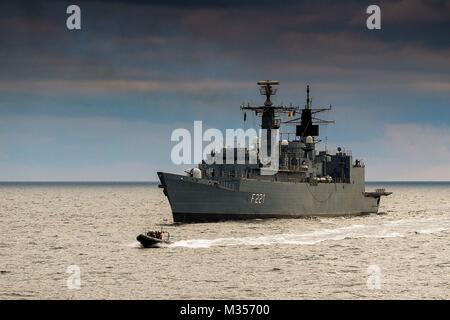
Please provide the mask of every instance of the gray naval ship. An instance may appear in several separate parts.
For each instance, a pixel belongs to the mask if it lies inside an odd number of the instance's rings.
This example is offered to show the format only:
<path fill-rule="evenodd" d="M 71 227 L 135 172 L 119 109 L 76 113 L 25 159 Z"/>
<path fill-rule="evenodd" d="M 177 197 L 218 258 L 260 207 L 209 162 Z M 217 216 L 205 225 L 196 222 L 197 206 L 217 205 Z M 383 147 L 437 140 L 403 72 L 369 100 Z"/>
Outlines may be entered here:
<path fill-rule="evenodd" d="M 233 147 L 234 160 L 232 163 L 216 160 L 224 157 L 229 148 L 216 153 L 212 152 L 208 162 L 204 160 L 197 167 L 187 171 L 187 175 L 183 175 L 159 172 L 160 185 L 168 199 L 172 210 L 174 222 L 203 222 L 238 219 L 273 218 L 287 218 L 317 216 L 333 216 L 366 214 L 378 212 L 381 197 L 392 193 L 381 188 L 368 193 L 365 189 L 365 166 L 361 160 L 353 160 L 351 154 L 338 147 L 335 153 L 316 150 L 316 145 L 319 141 L 319 125 L 333 122 L 318 119 L 316 114 L 332 108 L 324 108 L 312 109 L 308 85 L 305 108 L 290 106 L 275 106 L 270 99 L 276 92 L 275 86 L 280 82 L 267 80 L 258 82 L 261 94 L 267 96 L 263 106 L 241 106 L 246 120 L 246 112 L 250 112 L 261 118 L 261 128 L 267 132 L 267 152 L 270 153 L 271 134 L 283 124 L 289 125 L 294 124 L 296 130 L 285 139 L 281 139 L 278 145 L 279 165 L 275 174 L 263 174 L 267 164 L 263 164 L 259 156 L 261 145 L 256 145 L 257 163 L 250 162 L 250 153 L 256 149 Z M 239 161 L 240 150 L 244 152 L 244 161 Z M 282 118 L 293 117 L 283 122 Z"/>

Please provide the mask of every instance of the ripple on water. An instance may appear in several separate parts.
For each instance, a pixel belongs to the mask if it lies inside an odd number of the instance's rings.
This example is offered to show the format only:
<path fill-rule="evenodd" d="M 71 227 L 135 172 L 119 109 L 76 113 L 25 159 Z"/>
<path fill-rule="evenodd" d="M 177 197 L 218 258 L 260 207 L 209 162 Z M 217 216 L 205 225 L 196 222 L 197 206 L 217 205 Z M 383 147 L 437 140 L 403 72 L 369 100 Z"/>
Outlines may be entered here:
<path fill-rule="evenodd" d="M 382 200 L 381 214 L 361 217 L 268 220 L 178 225 L 171 224 L 170 208 L 160 189 L 146 186 L 104 186 L 86 187 L 60 187 L 6 188 L 9 196 L 0 199 L 0 207 L 7 208 L 2 213 L 2 221 L 8 222 L 2 229 L 4 239 L 0 244 L 2 261 L 0 298 L 136 298 L 136 291 L 140 298 L 246 298 L 350 298 L 354 297 L 375 298 L 438 298 L 449 294 L 445 279 L 450 273 L 448 237 L 450 226 L 450 191 L 449 187 L 435 188 L 391 186 L 387 188 L 395 194 Z M 140 250 L 140 244 L 134 240 L 139 232 L 161 226 L 169 229 L 175 243 L 165 248 Z M 367 267 L 373 263 L 382 271 L 382 291 L 367 290 Z M 82 289 L 75 292 L 67 289 L 68 265 L 80 266 Z M 418 279 L 412 289 L 410 279 Z"/>

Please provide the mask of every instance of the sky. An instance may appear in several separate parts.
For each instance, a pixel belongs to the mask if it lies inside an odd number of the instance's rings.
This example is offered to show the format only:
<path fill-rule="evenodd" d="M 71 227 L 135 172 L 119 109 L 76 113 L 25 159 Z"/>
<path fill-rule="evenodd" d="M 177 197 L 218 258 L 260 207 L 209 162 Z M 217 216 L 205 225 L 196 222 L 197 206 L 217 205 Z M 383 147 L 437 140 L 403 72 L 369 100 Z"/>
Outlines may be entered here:
<path fill-rule="evenodd" d="M 251 126 L 253 119 L 245 124 L 239 106 L 244 102 L 263 103 L 255 81 L 266 79 L 280 80 L 280 86 L 273 102 L 304 106 L 306 85 L 310 84 L 314 107 L 334 106 L 324 117 L 336 123 L 322 128 L 322 148 L 327 140 L 327 148 L 344 147 L 366 163 L 366 179 L 374 181 L 393 180 L 450 180 L 450 1 L 265 1 L 46 1 L 0 1 L 0 181 L 148 181 L 157 179 L 156 171 L 182 172 L 184 168 L 172 164 L 170 154 L 174 143 L 170 140 L 172 131 L 177 128 L 192 129 L 194 120 L 202 120 L 205 127 L 224 129 Z M 377 4 L 381 10 L 381 30 L 370 30 L 366 28 L 367 6 Z M 75 3 L 81 8 L 81 30 L 68 30 L 66 8 Z"/>

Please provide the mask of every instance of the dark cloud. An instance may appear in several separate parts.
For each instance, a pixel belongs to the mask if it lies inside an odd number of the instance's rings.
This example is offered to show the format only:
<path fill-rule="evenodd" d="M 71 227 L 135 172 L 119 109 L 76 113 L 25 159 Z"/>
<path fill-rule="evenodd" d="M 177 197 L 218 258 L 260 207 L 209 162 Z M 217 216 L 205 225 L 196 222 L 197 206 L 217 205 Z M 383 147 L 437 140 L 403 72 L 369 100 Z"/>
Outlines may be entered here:
<path fill-rule="evenodd" d="M 255 80 L 271 78 L 282 81 L 277 102 L 303 104 L 305 84 L 310 83 L 315 105 L 335 105 L 336 126 L 329 128 L 329 143 L 344 142 L 376 162 L 389 153 L 383 146 L 390 141 L 406 146 L 425 132 L 434 139 L 441 136 L 444 159 L 448 162 L 448 151 L 443 146 L 448 140 L 450 81 L 450 7 L 447 1 L 398 0 L 378 2 L 382 11 L 382 30 L 370 31 L 366 28 L 366 7 L 373 2 L 348 1 L 76 1 L 82 8 L 82 31 L 66 30 L 66 8 L 72 1 L 37 1 L 0 2 L 0 147 L 0 165 L 8 179 L 38 177 L 68 177 L 101 178 L 95 175 L 100 165 L 105 167 L 104 175 L 113 177 L 119 171 L 132 178 L 161 167 L 168 160 L 156 159 L 152 169 L 143 165 L 156 157 L 170 154 L 168 142 L 171 128 L 191 126 L 193 120 L 204 119 L 211 126 L 222 128 L 242 125 L 238 107 L 245 100 L 262 101 L 255 87 Z M 388 161 L 393 172 L 413 170 L 414 166 L 404 166 L 413 156 L 404 157 L 396 153 Z M 386 177 L 384 166 L 367 171 L 371 178 Z M 150 142 L 159 152 L 148 152 L 147 136 L 156 137 Z M 111 145 L 111 137 L 120 137 L 120 143 Z M 132 158 L 134 164 L 115 163 Z M 444 125 L 436 132 L 429 128 Z M 66 166 L 72 162 L 74 172 Z M 396 134 L 398 128 L 402 129 L 403 135 Z M 83 162 L 87 168 L 76 167 Z"/>
<path fill-rule="evenodd" d="M 221 95 L 223 83 L 229 89 L 232 83 L 238 88 L 245 88 L 256 79 L 268 77 L 282 79 L 294 88 L 300 83 L 315 82 L 328 90 L 350 91 L 360 87 L 369 90 L 448 92 L 450 80 L 450 52 L 448 30 L 450 4 L 442 1 L 380 1 L 382 12 L 382 31 L 370 31 L 365 27 L 366 5 L 359 1 L 336 2 L 288 1 L 280 3 L 269 1 L 228 2 L 204 1 L 185 2 L 139 1 L 81 1 L 82 15 L 82 31 L 70 32 L 65 27 L 65 9 L 69 2 L 59 1 L 10 2 L 0 12 L 0 42 L 2 46 L 0 53 L 0 91 L 5 92 L 36 92 L 74 95 L 102 93 L 122 94 L 148 91 L 153 94 L 172 92 L 190 98 Z M 189 81 L 210 84 L 206 86 L 190 86 Z"/>

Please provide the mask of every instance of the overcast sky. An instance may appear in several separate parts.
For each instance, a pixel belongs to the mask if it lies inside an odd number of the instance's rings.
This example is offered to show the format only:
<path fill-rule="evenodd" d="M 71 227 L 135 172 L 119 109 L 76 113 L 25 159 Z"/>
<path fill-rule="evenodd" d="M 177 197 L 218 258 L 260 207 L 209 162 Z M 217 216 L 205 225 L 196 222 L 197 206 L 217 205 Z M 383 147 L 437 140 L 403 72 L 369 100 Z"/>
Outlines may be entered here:
<path fill-rule="evenodd" d="M 450 180 L 450 1 L 283 1 L 228 1 L 215 1 L 2 1 L 0 5 L 0 180 L 156 180 L 156 170 L 180 172 L 170 161 L 170 134 L 174 128 L 192 128 L 194 120 L 203 120 L 205 126 L 222 129 L 244 127 L 239 106 L 243 101 L 262 102 L 255 82 L 262 79 L 277 79 L 281 84 L 274 102 L 287 104 L 304 105 L 306 84 L 311 85 L 314 106 L 333 105 L 334 110 L 325 117 L 336 120 L 335 124 L 321 130 L 330 147 L 342 146 L 353 151 L 353 156 L 365 160 L 367 180 Z M 81 31 L 69 31 L 66 27 L 66 7 L 77 3 L 81 8 Z M 372 3 L 381 7 L 381 30 L 368 30 L 366 9 Z"/>

